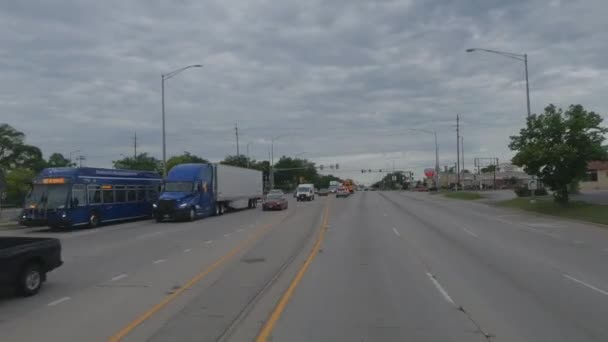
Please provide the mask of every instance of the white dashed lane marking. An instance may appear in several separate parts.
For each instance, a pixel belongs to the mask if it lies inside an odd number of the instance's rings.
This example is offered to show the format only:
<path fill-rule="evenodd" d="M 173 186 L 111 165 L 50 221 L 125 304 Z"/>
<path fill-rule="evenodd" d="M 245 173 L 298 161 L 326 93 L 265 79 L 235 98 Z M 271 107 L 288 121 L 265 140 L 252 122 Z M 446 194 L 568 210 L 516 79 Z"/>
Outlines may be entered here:
<path fill-rule="evenodd" d="M 156 260 L 152 263 L 157 264 L 166 262 L 166 259 L 159 259 L 157 260 Z"/>
<path fill-rule="evenodd" d="M 58 299 L 49 303 L 48 302 L 48 306 L 55 306 L 62 303 L 67 301 L 71 299 L 70 297 L 65 297 Z"/>
<path fill-rule="evenodd" d="M 128 275 L 123 273 L 123 274 L 118 275 L 112 278 L 111 277 L 111 281 L 118 281 L 118 280 L 126 278 Z"/>

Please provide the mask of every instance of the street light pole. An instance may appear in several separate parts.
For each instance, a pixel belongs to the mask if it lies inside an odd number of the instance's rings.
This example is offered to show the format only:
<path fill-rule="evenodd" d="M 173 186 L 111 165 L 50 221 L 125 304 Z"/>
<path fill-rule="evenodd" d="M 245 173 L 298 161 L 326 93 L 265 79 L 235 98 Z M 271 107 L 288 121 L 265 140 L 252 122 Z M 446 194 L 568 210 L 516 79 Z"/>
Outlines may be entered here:
<path fill-rule="evenodd" d="M 280 139 L 280 138 L 286 136 L 284 135 L 281 135 L 271 138 L 271 168 L 270 179 L 271 189 L 275 188 L 274 187 L 274 141 Z"/>
<path fill-rule="evenodd" d="M 528 70 L 528 61 L 527 54 L 520 54 L 508 52 L 487 49 L 477 48 L 470 48 L 465 50 L 468 53 L 479 51 L 496 54 L 513 59 L 524 62 L 525 72 L 526 90 L 526 94 L 527 114 L 529 118 L 531 116 L 530 99 L 529 89 Z"/>
<path fill-rule="evenodd" d="M 163 176 L 167 175 L 166 147 L 165 117 L 165 81 L 190 68 L 201 67 L 203 66 L 199 64 L 195 64 L 180 68 L 166 74 L 161 74 L 161 95 L 162 117 L 162 146 L 163 168 Z"/>

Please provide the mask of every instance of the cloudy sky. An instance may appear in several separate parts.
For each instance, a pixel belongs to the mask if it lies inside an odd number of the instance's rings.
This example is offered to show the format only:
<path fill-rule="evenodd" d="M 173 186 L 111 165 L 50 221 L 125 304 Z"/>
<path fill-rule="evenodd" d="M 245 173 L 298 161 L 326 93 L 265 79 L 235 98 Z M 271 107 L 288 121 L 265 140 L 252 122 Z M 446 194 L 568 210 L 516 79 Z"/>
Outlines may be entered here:
<path fill-rule="evenodd" d="M 2 1 L 0 5 L 0 120 L 26 133 L 28 142 L 40 146 L 45 154 L 82 150 L 88 166 L 111 167 L 111 161 L 133 153 L 133 133 L 138 132 L 139 150 L 161 158 L 161 74 L 191 64 L 203 64 L 204 68 L 190 69 L 166 82 L 167 143 L 169 156 L 186 150 L 214 161 L 236 152 L 234 125 L 238 122 L 242 153 L 249 142 L 251 157 L 267 160 L 270 138 L 280 136 L 275 143 L 275 155 L 300 155 L 321 164 L 340 163 L 340 174 L 368 182 L 380 177 L 347 170 L 394 167 L 414 171 L 419 178 L 424 168 L 434 166 L 433 136 L 410 128 L 438 131 L 441 166 L 456 162 L 455 117 L 460 112 L 467 168 L 471 168 L 474 157 L 510 158 L 507 138 L 523 125 L 526 113 L 523 63 L 486 52 L 466 53 L 465 48 L 477 47 L 529 54 L 532 112 L 539 112 L 550 102 L 563 107 L 575 102 L 603 114 L 608 113 L 608 20 L 608 3 L 604 0 L 508 0 L 400 0 L 396 1 L 318 0 L 117 1 L 22 1 Z"/>

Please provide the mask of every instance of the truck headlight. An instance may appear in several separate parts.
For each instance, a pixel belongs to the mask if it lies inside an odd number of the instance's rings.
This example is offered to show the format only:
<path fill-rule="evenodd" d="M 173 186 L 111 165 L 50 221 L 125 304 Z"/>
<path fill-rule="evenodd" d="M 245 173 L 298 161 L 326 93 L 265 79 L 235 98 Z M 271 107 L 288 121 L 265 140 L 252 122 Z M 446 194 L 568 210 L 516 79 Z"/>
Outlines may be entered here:
<path fill-rule="evenodd" d="M 152 204 L 153 208 L 157 208 L 157 204 L 155 203 Z"/>
<path fill-rule="evenodd" d="M 64 212 L 61 217 L 64 218 L 66 218 L 66 214 Z"/>
<path fill-rule="evenodd" d="M 179 208 L 184 208 L 189 205 L 188 204 L 187 202 L 185 203 L 183 203 L 179 205 Z"/>

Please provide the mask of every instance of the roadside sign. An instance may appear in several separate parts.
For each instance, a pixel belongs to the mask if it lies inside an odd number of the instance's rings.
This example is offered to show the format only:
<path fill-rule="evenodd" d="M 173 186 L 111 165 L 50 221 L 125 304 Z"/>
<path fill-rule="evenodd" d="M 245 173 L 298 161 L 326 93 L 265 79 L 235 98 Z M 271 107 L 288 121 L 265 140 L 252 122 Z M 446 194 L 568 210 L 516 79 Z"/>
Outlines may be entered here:
<path fill-rule="evenodd" d="M 538 181 L 536 179 L 532 179 L 528 181 L 528 189 L 531 190 L 537 190 L 538 186 Z"/>

